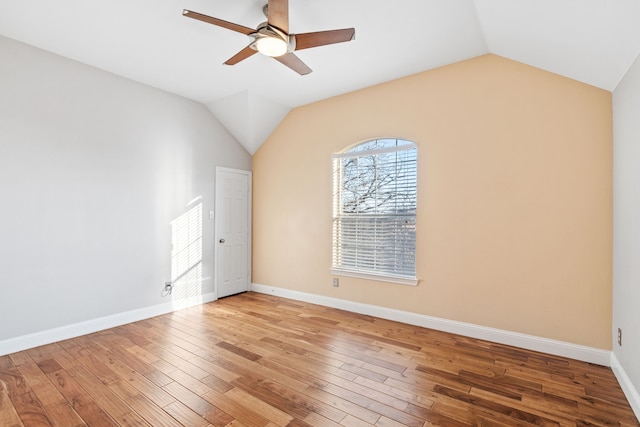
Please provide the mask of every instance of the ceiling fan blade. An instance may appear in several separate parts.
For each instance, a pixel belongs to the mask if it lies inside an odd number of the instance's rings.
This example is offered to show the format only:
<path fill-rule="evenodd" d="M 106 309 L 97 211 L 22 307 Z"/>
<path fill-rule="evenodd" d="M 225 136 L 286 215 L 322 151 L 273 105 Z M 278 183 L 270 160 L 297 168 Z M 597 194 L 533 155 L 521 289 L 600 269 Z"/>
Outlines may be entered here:
<path fill-rule="evenodd" d="M 206 15 L 184 9 L 183 12 L 183 16 L 195 19 L 234 31 L 247 35 L 255 32 L 256 30 L 251 28 L 240 25 L 226 21 Z"/>
<path fill-rule="evenodd" d="M 291 69 L 301 75 L 305 75 L 311 73 L 312 71 L 305 63 L 292 53 L 289 53 L 279 57 L 275 57 L 273 58 Z"/>
<path fill-rule="evenodd" d="M 296 46 L 295 50 L 299 50 L 337 43 L 345 42 L 353 40 L 355 37 L 355 28 L 347 28 L 345 29 L 332 30 L 308 33 L 296 34 L 295 36 Z"/>
<path fill-rule="evenodd" d="M 276 27 L 282 31 L 287 35 L 289 31 L 288 16 L 288 0 L 268 0 L 268 15 L 267 20 L 270 25 Z"/>
<path fill-rule="evenodd" d="M 223 63 L 226 65 L 234 65 L 251 56 L 256 53 L 258 52 L 255 50 L 249 45 L 240 51 L 235 55 Z"/>

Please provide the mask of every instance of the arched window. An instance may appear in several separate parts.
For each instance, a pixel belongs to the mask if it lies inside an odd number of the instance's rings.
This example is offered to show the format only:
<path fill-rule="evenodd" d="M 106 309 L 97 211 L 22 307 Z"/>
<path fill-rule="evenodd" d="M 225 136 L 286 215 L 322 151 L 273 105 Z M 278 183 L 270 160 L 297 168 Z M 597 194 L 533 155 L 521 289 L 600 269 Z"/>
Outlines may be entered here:
<path fill-rule="evenodd" d="M 386 138 L 367 141 L 342 152 L 334 154 L 333 203 L 333 250 L 332 273 L 410 284 L 416 284 L 416 234 L 415 230 L 416 220 L 417 145 L 410 141 Z"/>

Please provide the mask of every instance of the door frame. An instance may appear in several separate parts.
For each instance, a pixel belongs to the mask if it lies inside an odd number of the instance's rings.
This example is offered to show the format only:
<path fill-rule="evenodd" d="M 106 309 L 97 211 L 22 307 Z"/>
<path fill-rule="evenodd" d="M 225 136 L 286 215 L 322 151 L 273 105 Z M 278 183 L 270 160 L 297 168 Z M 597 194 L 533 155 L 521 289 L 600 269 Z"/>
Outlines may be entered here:
<path fill-rule="evenodd" d="M 247 240 L 246 244 L 247 252 L 247 291 L 251 290 L 252 268 L 252 246 L 251 248 L 252 237 L 252 171 L 216 166 L 216 176 L 214 189 L 214 288 L 215 300 L 219 299 L 218 284 L 218 241 L 220 237 L 218 235 L 218 216 L 217 195 L 219 179 L 218 178 L 220 172 L 241 174 L 247 176 L 248 185 L 247 194 Z"/>

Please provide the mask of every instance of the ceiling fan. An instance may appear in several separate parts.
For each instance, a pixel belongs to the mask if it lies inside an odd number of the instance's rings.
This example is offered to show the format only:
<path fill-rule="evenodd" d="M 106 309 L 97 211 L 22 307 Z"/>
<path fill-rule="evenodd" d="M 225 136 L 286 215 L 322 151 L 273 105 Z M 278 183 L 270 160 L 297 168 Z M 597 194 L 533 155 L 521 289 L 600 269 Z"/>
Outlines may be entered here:
<path fill-rule="evenodd" d="M 296 34 L 289 34 L 288 0 L 270 0 L 262 9 L 268 20 L 260 24 L 254 29 L 202 14 L 188 10 L 183 10 L 183 16 L 195 19 L 238 32 L 249 36 L 252 40 L 250 44 L 225 62 L 226 65 L 234 65 L 258 52 L 273 58 L 301 75 L 309 74 L 313 71 L 293 53 L 293 51 L 354 40 L 355 34 L 355 29 L 351 28 Z"/>

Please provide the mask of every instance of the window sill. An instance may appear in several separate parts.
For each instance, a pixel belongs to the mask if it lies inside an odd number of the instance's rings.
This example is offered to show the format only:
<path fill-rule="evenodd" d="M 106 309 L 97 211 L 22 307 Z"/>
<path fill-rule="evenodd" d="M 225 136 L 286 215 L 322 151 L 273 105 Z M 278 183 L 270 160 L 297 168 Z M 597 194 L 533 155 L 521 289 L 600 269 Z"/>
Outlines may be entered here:
<path fill-rule="evenodd" d="M 414 278 L 403 276 L 399 276 L 367 273 L 363 272 L 336 268 L 331 268 L 330 271 L 333 275 L 345 276 L 365 279 L 379 281 L 395 283 L 405 285 L 416 286 L 419 282 L 419 278 Z"/>

